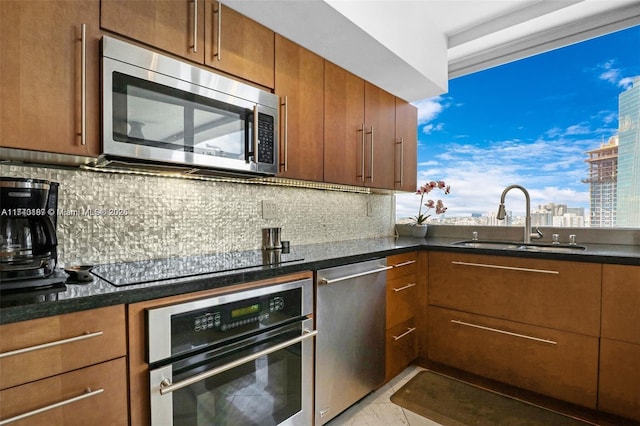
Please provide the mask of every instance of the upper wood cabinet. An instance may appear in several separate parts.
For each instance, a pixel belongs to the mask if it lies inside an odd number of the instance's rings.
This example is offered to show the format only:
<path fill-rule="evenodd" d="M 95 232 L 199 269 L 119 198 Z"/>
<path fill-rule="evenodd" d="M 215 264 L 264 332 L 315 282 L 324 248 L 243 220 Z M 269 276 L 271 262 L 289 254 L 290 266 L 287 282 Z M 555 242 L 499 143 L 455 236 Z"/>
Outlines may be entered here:
<path fill-rule="evenodd" d="M 266 27 L 215 1 L 207 1 L 205 11 L 205 39 L 205 64 L 217 69 L 269 88 L 274 88 L 274 32 Z"/>
<path fill-rule="evenodd" d="M 279 150 L 280 164 L 278 176 L 315 181 L 323 181 L 323 150 L 324 140 L 323 135 L 324 117 L 323 113 L 324 71 L 324 62 L 323 58 L 276 34 L 275 45 L 276 52 L 275 73 L 275 92 L 280 98 L 281 105 L 280 114 Z"/>
<path fill-rule="evenodd" d="M 193 61 L 210 66 L 224 72 L 269 88 L 274 88 L 274 32 L 225 6 L 209 0 L 102 0 L 100 24 L 103 28 Z"/>
<path fill-rule="evenodd" d="M 416 191 L 417 157 L 417 112 L 416 108 L 330 62 L 325 61 L 325 72 L 324 111 L 325 115 L 324 138 L 324 178 L 325 182 L 409 191 Z"/>
<path fill-rule="evenodd" d="M 100 23 L 103 28 L 123 35 L 182 57 L 198 62 L 203 63 L 205 51 L 204 40 L 204 0 L 177 0 L 172 1 L 162 0 L 102 0 Z"/>
<path fill-rule="evenodd" d="M 86 156 L 99 155 L 99 35 L 99 0 L 75 1 L 4 1 L 0 1 L 0 146 Z M 83 24 L 86 29 L 83 42 Z"/>
<path fill-rule="evenodd" d="M 417 186 L 417 108 L 409 103 L 396 97 L 396 109 L 395 172 L 395 189 L 399 190 L 412 192 L 416 190 Z"/>
<path fill-rule="evenodd" d="M 365 150 L 364 155 L 365 185 L 370 187 L 392 189 L 396 186 L 394 180 L 395 166 L 394 162 L 395 134 L 395 121 L 396 117 L 395 102 L 395 97 L 389 93 L 365 81 Z"/>
<path fill-rule="evenodd" d="M 362 156 L 364 149 L 364 80 L 352 74 L 340 67 L 325 60 L 324 75 L 324 182 L 351 185 L 364 185 L 364 165 Z"/>

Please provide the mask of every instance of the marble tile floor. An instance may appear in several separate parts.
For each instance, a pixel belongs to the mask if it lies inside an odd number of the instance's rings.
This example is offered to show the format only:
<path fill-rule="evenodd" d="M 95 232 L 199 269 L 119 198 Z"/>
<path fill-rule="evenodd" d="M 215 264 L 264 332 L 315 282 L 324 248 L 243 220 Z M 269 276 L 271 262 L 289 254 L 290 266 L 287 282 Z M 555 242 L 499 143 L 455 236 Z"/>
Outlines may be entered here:
<path fill-rule="evenodd" d="M 440 426 L 440 424 L 425 418 L 408 410 L 404 409 L 390 401 L 390 397 L 405 384 L 416 374 L 425 369 L 415 366 L 410 366 L 397 376 L 374 393 L 370 394 L 329 422 L 326 426 Z"/>

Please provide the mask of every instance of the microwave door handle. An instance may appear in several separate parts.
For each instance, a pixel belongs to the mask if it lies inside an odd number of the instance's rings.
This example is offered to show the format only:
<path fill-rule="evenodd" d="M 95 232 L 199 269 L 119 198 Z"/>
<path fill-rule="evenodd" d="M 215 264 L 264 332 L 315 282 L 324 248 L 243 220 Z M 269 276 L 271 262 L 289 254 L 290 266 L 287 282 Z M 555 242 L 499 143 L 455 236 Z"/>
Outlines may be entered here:
<path fill-rule="evenodd" d="M 244 118 L 244 125 L 245 129 L 244 135 L 245 163 L 250 164 L 250 159 L 251 153 L 250 149 L 251 128 L 252 124 L 250 122 L 248 113 Z"/>
<path fill-rule="evenodd" d="M 319 334 L 317 330 L 312 331 L 305 328 L 302 335 L 297 337 L 253 354 L 238 359 L 232 362 L 194 376 L 179 382 L 173 384 L 167 377 L 161 381 L 159 391 L 161 395 L 168 394 L 193 384 L 237 367 L 288 347 L 313 337 Z"/>
<path fill-rule="evenodd" d="M 258 105 L 256 104 L 253 108 L 253 150 L 254 156 L 253 154 L 255 164 L 257 165 L 258 163 L 258 142 L 259 144 L 258 135 Z"/>

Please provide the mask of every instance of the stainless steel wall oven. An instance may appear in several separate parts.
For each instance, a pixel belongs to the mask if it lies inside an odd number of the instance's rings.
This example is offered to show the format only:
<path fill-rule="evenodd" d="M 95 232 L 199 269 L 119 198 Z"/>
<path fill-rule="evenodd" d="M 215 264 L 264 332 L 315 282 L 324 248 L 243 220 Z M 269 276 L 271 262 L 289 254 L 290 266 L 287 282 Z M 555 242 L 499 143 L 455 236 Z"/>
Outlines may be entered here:
<path fill-rule="evenodd" d="M 153 162 L 197 168 L 210 168 L 236 173 L 276 174 L 278 167 L 278 97 L 271 93 L 195 66 L 106 36 L 102 40 L 102 92 L 103 160 L 126 160 L 136 163 Z"/>
<path fill-rule="evenodd" d="M 310 278 L 241 292 L 146 310 L 148 337 L 148 358 L 150 374 L 151 425 L 234 425 L 292 425 L 309 426 L 313 420 L 313 337 L 317 332 L 313 330 L 313 284 Z"/>

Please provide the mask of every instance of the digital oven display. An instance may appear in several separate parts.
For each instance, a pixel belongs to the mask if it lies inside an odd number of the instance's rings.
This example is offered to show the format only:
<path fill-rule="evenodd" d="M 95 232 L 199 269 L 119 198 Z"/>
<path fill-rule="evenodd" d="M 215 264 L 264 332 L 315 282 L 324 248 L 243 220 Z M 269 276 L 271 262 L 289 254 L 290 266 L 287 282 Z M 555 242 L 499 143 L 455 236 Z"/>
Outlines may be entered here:
<path fill-rule="evenodd" d="M 240 308 L 235 309 L 231 311 L 231 318 L 233 319 L 249 315 L 255 314 L 260 312 L 261 308 L 260 304 L 256 303 L 258 304 L 254 304 Z"/>

